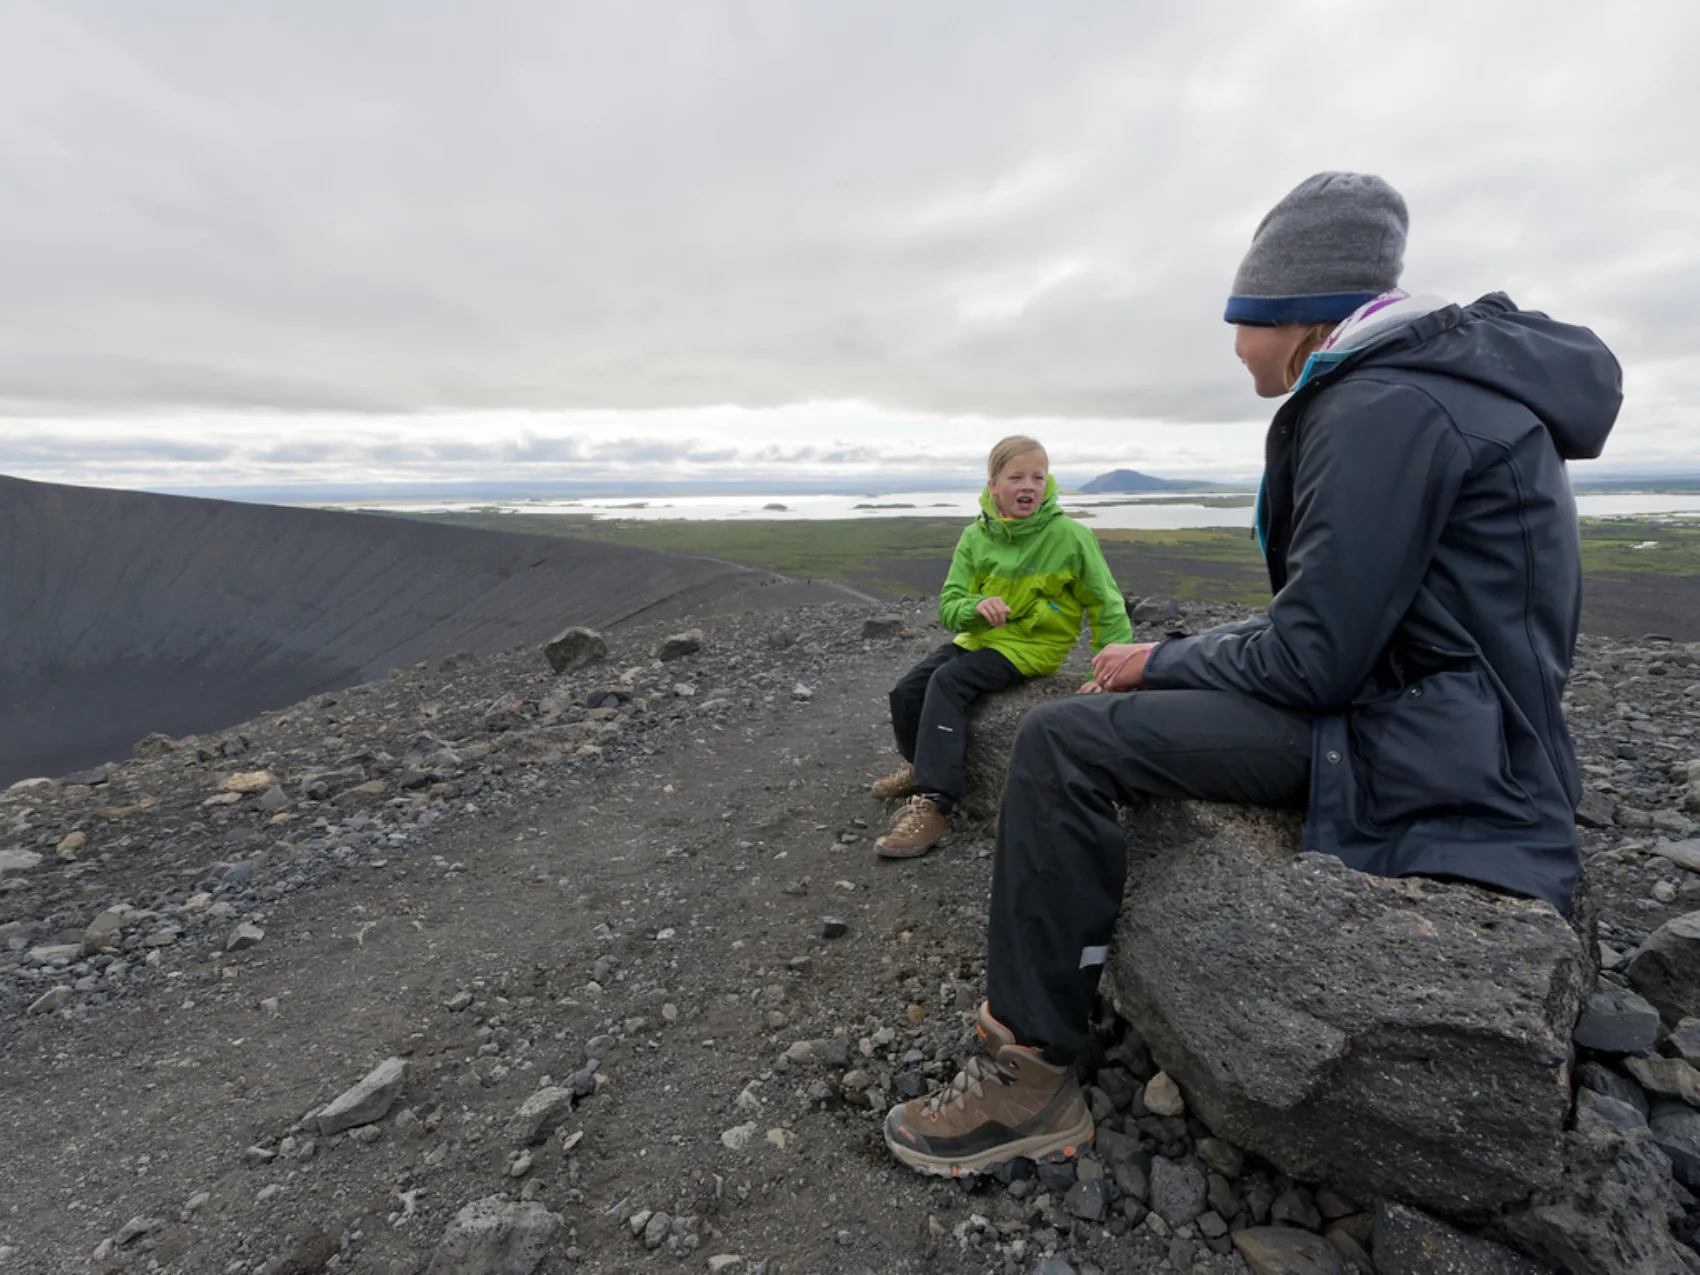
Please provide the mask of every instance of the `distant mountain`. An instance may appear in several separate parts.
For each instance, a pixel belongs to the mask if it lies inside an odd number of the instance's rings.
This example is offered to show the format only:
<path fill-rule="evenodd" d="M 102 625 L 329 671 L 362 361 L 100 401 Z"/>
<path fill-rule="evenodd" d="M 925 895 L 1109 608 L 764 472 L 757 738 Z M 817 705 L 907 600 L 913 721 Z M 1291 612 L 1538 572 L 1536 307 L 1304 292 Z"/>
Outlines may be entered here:
<path fill-rule="evenodd" d="M 1160 492 L 1238 491 L 1247 489 L 1240 485 L 1215 483 L 1184 479 L 1164 479 L 1128 469 L 1118 469 L 1098 476 L 1077 488 L 1081 494 L 1138 494 Z"/>

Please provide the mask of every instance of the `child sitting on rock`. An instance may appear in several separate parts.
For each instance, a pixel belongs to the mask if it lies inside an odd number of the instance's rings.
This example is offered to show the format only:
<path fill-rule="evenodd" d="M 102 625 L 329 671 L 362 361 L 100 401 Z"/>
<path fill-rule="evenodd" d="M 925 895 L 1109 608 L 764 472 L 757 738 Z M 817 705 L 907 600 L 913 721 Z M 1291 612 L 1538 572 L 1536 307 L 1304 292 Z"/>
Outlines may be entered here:
<path fill-rule="evenodd" d="M 946 834 L 948 813 L 963 793 L 967 706 L 980 696 L 1009 688 L 1028 678 L 1056 673 L 1078 640 L 1082 613 L 1089 616 L 1094 650 L 1131 639 L 1131 628 L 1121 595 L 1093 532 L 1062 513 L 1044 447 L 1031 437 L 1011 436 L 994 445 L 988 460 L 989 481 L 980 498 L 982 515 L 962 533 L 940 596 L 939 619 L 958 635 L 911 669 L 889 694 L 896 743 L 907 764 L 872 786 L 877 797 L 907 799 L 888 833 L 875 842 L 880 857 L 907 858 L 921 856 Z"/>

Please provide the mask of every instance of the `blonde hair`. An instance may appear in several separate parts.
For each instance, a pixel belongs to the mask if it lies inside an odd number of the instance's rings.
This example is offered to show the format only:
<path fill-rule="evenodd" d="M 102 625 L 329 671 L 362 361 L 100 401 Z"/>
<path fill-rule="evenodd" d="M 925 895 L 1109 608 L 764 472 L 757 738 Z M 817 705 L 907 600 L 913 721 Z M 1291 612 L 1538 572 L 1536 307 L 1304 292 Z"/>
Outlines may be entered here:
<path fill-rule="evenodd" d="M 1031 451 L 1037 451 L 1046 457 L 1046 466 L 1048 471 L 1048 454 L 1042 444 L 1035 439 L 1024 435 L 1014 435 L 1003 438 L 991 449 L 988 459 L 988 479 L 995 481 L 1002 470 L 1016 457 Z"/>
<path fill-rule="evenodd" d="M 1319 349 L 1338 325 L 1334 320 L 1308 325 L 1284 368 L 1284 387 L 1289 391 L 1295 388 L 1309 357 Z"/>

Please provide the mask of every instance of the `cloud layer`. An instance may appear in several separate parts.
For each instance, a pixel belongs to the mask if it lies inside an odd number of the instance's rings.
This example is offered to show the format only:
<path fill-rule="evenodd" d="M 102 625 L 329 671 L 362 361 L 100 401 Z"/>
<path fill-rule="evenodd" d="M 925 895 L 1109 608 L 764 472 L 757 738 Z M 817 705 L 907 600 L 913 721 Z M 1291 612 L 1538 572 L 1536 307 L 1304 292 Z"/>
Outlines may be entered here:
<path fill-rule="evenodd" d="M 427 474 L 438 467 L 647 466 L 666 470 L 961 462 L 1019 421 L 1040 422 L 1060 453 L 1213 473 L 1255 470 L 1262 418 L 1219 317 L 1227 283 L 1261 213 L 1293 183 L 1323 167 L 1376 170 L 1402 188 L 1413 213 L 1406 282 L 1465 299 L 1493 289 L 1600 331 L 1624 359 L 1630 401 L 1608 463 L 1700 463 L 1691 435 L 1700 394 L 1700 161 L 1691 140 L 1700 91 L 1683 54 L 1700 44 L 1700 7 L 1673 3 L 1345 3 L 1338 0 L 1211 4 L 763 3 L 424 6 L 306 0 L 237 6 L 155 0 L 99 7 L 11 4 L 0 27 L 0 410 L 10 417 L 0 467 L 45 477 L 142 482 Z"/>

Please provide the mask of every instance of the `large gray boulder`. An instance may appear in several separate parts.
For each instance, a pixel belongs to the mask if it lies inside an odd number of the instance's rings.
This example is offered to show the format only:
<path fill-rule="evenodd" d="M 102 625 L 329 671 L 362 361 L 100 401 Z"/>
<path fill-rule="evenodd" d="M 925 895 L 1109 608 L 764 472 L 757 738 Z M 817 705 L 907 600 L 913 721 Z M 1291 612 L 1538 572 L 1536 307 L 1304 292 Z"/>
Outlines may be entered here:
<path fill-rule="evenodd" d="M 968 712 L 968 738 L 965 753 L 965 791 L 955 811 L 969 819 L 992 820 L 998 815 L 1012 743 L 1022 720 L 1032 708 L 1051 699 L 1074 694 L 1091 673 L 1090 662 L 1077 652 L 1058 674 L 1030 680 L 1010 690 L 986 696 L 971 705 Z"/>
<path fill-rule="evenodd" d="M 1571 1101 L 1571 1030 L 1592 983 L 1592 968 L 1572 927 L 1547 904 L 1416 879 L 1387 880 L 1352 871 L 1330 856 L 1299 853 L 1299 818 L 1286 813 L 1200 803 L 1152 802 L 1125 815 L 1130 847 L 1129 882 L 1105 980 L 1114 1005 L 1145 1037 L 1158 1064 L 1180 1083 L 1191 1110 L 1218 1135 L 1261 1155 L 1295 1178 L 1346 1185 L 1355 1196 L 1389 1196 L 1455 1219 L 1479 1219 L 1560 1188 L 1565 1162 L 1564 1130 Z"/>

